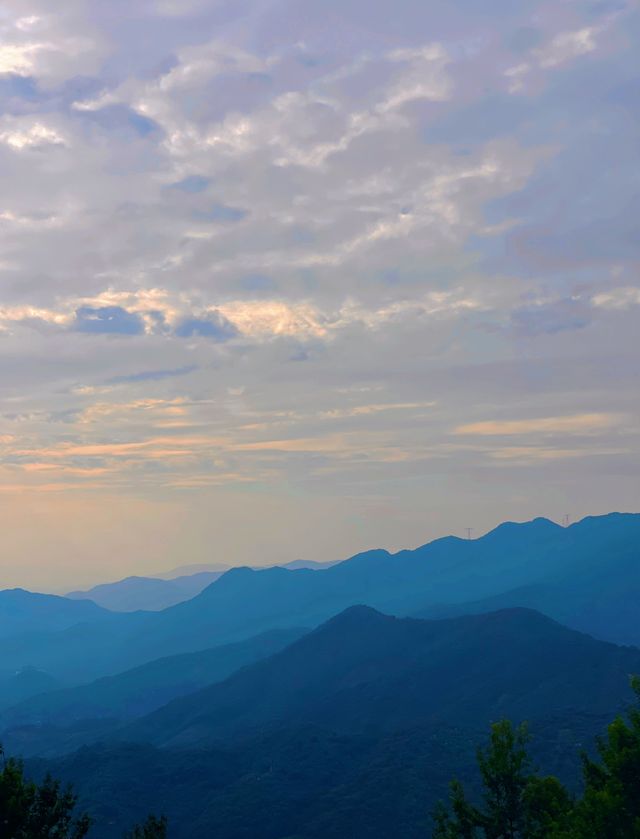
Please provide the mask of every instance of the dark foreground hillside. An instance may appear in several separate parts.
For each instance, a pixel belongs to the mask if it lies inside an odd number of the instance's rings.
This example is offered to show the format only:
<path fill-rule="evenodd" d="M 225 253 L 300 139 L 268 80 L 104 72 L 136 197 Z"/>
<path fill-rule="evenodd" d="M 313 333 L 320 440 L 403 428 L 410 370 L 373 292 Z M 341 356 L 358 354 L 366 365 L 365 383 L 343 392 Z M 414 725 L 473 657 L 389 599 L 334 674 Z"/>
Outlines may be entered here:
<path fill-rule="evenodd" d="M 81 805 L 96 815 L 95 839 L 107 839 L 150 812 L 163 812 L 170 818 L 172 838 L 219 837 L 223 839 L 270 839 L 360 836 L 375 839 L 398 835 L 411 839 L 428 835 L 430 809 L 446 794 L 448 781 L 455 773 L 473 790 L 475 746 L 484 739 L 488 723 L 504 717 L 531 720 L 535 757 L 549 770 L 575 786 L 579 775 L 579 748 L 592 742 L 608 720 L 632 698 L 627 674 L 640 671 L 640 649 L 617 647 L 567 629 L 532 611 L 516 610 L 443 621 L 397 620 L 361 606 L 346 611 L 268 660 L 247 667 L 220 684 L 175 701 L 119 732 L 123 741 L 91 746 L 52 762 L 33 761 L 28 768 L 41 774 L 48 768 L 77 787 Z"/>

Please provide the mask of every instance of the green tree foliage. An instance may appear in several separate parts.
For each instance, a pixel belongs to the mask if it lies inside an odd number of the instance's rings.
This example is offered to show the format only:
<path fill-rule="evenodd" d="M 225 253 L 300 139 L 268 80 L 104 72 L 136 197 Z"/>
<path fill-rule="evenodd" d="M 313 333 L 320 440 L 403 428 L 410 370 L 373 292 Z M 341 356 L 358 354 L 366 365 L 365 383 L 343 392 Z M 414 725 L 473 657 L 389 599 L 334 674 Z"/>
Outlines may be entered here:
<path fill-rule="evenodd" d="M 606 736 L 598 741 L 598 762 L 583 756 L 585 788 L 582 798 L 576 803 L 572 828 L 566 835 L 578 839 L 638 839 L 640 835 L 640 677 L 632 678 L 632 686 L 637 698 L 637 704 L 628 713 L 628 721 L 618 716 L 608 727 Z"/>
<path fill-rule="evenodd" d="M 608 727 L 606 737 L 598 741 L 598 761 L 583 755 L 584 791 L 582 797 L 574 801 L 560 782 L 552 776 L 541 777 L 533 771 L 526 747 L 529 738 L 525 727 L 514 728 L 507 719 L 493 725 L 488 746 L 478 751 L 478 763 L 484 791 L 482 806 L 475 806 L 468 801 L 463 786 L 457 781 L 452 781 L 450 811 L 442 804 L 436 809 L 433 839 L 640 839 L 640 678 L 634 677 L 631 682 L 639 703 L 628 712 L 628 721 L 618 716 Z"/>
<path fill-rule="evenodd" d="M 451 816 L 442 804 L 437 810 L 434 839 L 477 839 L 543 839 L 549 835 L 554 826 L 561 823 L 570 809 L 571 803 L 568 795 L 558 780 L 552 777 L 540 777 L 534 773 L 527 750 L 528 733 L 525 725 L 515 728 L 507 719 L 492 725 L 489 744 L 486 749 L 479 749 L 477 756 L 484 792 L 482 806 L 475 806 L 468 801 L 463 786 L 457 781 L 453 781 L 451 787 Z"/>
<path fill-rule="evenodd" d="M 0 774 L 0 839 L 83 839 L 88 833 L 91 823 L 89 816 L 85 814 L 74 817 L 77 799 L 70 787 L 62 788 L 60 782 L 47 775 L 39 785 L 25 778 L 22 762 L 12 758 L 6 758 L 0 745 L 0 759 L 2 763 Z M 144 823 L 136 826 L 126 835 L 124 839 L 167 839 L 167 819 L 150 815 Z"/>
<path fill-rule="evenodd" d="M 150 815 L 144 823 L 140 825 L 136 825 L 130 832 L 126 834 L 125 839 L 166 839 L 167 835 L 167 820 L 164 816 L 158 817 Z"/>
<path fill-rule="evenodd" d="M 74 818 L 76 799 L 70 788 L 62 789 L 60 783 L 48 775 L 40 786 L 25 779 L 22 764 L 17 760 L 5 757 L 0 746 L 0 758 L 2 762 L 2 768 L 0 772 L 0 835 L 9 839 L 81 839 L 87 834 L 90 824 L 89 816 L 85 815 Z"/>

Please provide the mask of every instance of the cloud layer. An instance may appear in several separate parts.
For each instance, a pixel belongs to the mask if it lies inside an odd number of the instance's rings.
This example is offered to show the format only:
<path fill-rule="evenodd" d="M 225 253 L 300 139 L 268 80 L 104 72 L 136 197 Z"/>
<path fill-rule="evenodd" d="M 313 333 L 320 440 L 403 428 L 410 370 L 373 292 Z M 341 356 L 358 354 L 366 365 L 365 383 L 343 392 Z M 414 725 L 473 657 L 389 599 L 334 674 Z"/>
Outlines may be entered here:
<path fill-rule="evenodd" d="M 338 556 L 371 545 L 398 547 L 473 525 L 478 531 L 504 518 L 637 508 L 639 255 L 638 120 L 640 10 L 635 2 L 509 3 L 404 3 L 172 0 L 111 1 L 71 0 L 54 14 L 45 0 L 5 0 L 0 17 L 0 236 L 0 482 L 7 582 L 50 585 L 62 574 L 74 588 L 88 581 L 190 561 L 267 561 Z"/>

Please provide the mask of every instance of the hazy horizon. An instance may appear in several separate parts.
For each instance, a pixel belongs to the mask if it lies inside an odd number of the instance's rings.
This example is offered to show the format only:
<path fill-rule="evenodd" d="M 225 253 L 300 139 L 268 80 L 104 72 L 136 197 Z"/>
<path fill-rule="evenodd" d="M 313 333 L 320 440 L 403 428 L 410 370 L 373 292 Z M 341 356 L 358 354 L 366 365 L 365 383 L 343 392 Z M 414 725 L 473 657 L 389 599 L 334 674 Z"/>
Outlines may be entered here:
<path fill-rule="evenodd" d="M 579 517 L 639 508 L 638 271 L 638 3 L 630 2 L 417 3 L 255 0 L 233 3 L 198 0 L 71 0 L 53 12 L 46 0 L 8 0 L 0 11 L 0 169 L 3 181 L 0 265 L 0 586 L 60 591 L 194 563 L 251 564 L 343 558 L 375 546 L 397 551 L 448 534 L 483 533 L 505 519 Z"/>
<path fill-rule="evenodd" d="M 503 519 L 486 528 L 465 528 L 458 532 L 442 532 L 411 544 L 400 544 L 393 546 L 378 544 L 357 547 L 348 554 L 329 556 L 318 553 L 319 559 L 308 556 L 295 556 L 291 558 L 276 558 L 258 563 L 253 562 L 250 557 L 243 561 L 230 562 L 214 561 L 199 563 L 189 563 L 172 567 L 148 569 L 139 573 L 133 566 L 127 566 L 130 570 L 122 577 L 103 577 L 91 579 L 84 583 L 77 583 L 78 577 L 69 578 L 67 584 L 58 582 L 53 586 L 31 589 L 42 593 L 65 594 L 73 590 L 89 589 L 97 585 L 115 583 L 131 577 L 146 577 L 162 579 L 170 579 L 180 576 L 186 576 L 207 570 L 225 571 L 235 567 L 249 566 L 256 569 L 271 567 L 296 561 L 310 561 L 330 563 L 340 562 L 360 553 L 376 549 L 386 550 L 392 555 L 403 550 L 414 550 L 438 539 L 450 536 L 474 540 L 481 538 L 502 524 L 525 524 L 541 518 L 563 527 L 579 524 L 583 519 L 594 516 L 601 517 L 622 513 L 636 515 L 636 511 L 626 510 L 610 510 L 605 512 L 586 514 L 573 519 L 565 513 L 560 520 L 549 516 L 533 516 L 519 520 Z M 6 586 L 6 588 L 25 588 L 18 583 L 14 586 Z"/>

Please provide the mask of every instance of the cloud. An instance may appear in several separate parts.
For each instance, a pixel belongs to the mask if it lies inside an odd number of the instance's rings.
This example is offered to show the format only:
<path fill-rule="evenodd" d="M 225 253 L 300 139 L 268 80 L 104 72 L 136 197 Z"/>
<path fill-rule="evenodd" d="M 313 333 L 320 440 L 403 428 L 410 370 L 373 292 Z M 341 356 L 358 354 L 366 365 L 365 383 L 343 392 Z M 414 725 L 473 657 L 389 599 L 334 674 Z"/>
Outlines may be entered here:
<path fill-rule="evenodd" d="M 512 311 L 511 316 L 511 323 L 516 332 L 528 336 L 553 335 L 561 332 L 585 328 L 591 321 L 591 313 L 584 301 L 569 299 L 527 305 Z"/>
<path fill-rule="evenodd" d="M 8 0 L 0 25 L 0 171 L 2 175 L 0 282 L 0 477 L 18 498 L 3 523 L 16 576 L 60 546 L 60 559 L 95 550 L 97 531 L 106 545 L 116 507 L 131 526 L 131 543 L 97 560 L 94 574 L 101 576 L 113 555 L 135 556 L 155 569 L 158 551 L 197 552 L 213 538 L 232 558 L 285 554 L 295 540 L 318 534 L 310 550 L 337 556 L 362 547 L 362 532 L 374 543 L 402 546 L 458 527 L 460 506 L 481 526 L 559 509 L 575 498 L 573 514 L 629 504 L 640 464 L 636 428 L 640 412 L 637 384 L 638 228 L 638 4 L 450 3 L 367 3 L 362 0 L 284 3 L 69 1 L 53 13 L 47 0 Z M 40 491 L 57 513 L 35 545 Z M 238 523 L 237 510 L 252 517 L 254 536 Z M 88 527 L 88 507 L 104 518 Z"/>
<path fill-rule="evenodd" d="M 453 433 L 457 435 L 484 436 L 503 436 L 522 435 L 587 434 L 605 430 L 620 423 L 620 417 L 614 414 L 600 413 L 588 413 L 568 416 L 550 417 L 516 420 L 490 420 L 460 425 L 454 428 Z"/>
<path fill-rule="evenodd" d="M 195 216 L 198 220 L 203 221 L 228 222 L 239 222 L 247 217 L 248 211 L 242 208 L 238 208 L 215 203 L 210 209 L 196 211 Z"/>
<path fill-rule="evenodd" d="M 107 385 L 112 385 L 151 381 L 155 381 L 187 375 L 198 369 L 196 365 L 186 365 L 180 368 L 143 371 L 122 376 L 116 376 L 107 380 Z"/>
<path fill-rule="evenodd" d="M 36 66 L 36 59 L 39 53 L 51 49 L 52 45 L 46 43 L 30 42 L 20 44 L 6 44 L 0 47 L 0 73 L 23 75 L 28 75 L 33 72 Z"/>
<path fill-rule="evenodd" d="M 623 287 L 595 294 L 591 299 L 592 305 L 598 308 L 618 310 L 629 308 L 633 306 L 640 305 L 640 287 Z"/>
<path fill-rule="evenodd" d="M 536 446 L 509 446 L 488 453 L 492 459 L 512 465 L 529 465 L 544 464 L 550 461 L 559 461 L 578 458 L 597 458 L 628 454 L 630 450 L 622 448 L 610 448 L 598 446 L 586 448 L 582 447 L 568 448 L 552 448 Z"/>
<path fill-rule="evenodd" d="M 547 43 L 535 47 L 531 50 L 529 60 L 506 69 L 505 74 L 509 81 L 509 92 L 514 93 L 521 92 L 524 88 L 528 76 L 536 70 L 550 70 L 596 50 L 597 46 L 597 37 L 605 26 L 589 26 L 574 30 L 560 32 L 552 36 Z"/>
<path fill-rule="evenodd" d="M 117 306 L 106 306 L 97 308 L 86 306 L 78 308 L 75 314 L 75 320 L 72 327 L 75 331 L 96 334 L 133 335 L 138 335 L 144 333 L 144 323 L 139 315 Z"/>
<path fill-rule="evenodd" d="M 178 337 L 182 338 L 195 337 L 204 337 L 221 342 L 236 337 L 238 331 L 236 327 L 219 312 L 213 311 L 202 317 L 188 317 L 178 322 L 174 330 L 174 334 Z"/>
<path fill-rule="evenodd" d="M 185 177 L 179 181 L 169 185 L 173 188 L 181 190 L 188 193 L 195 194 L 202 192 L 207 189 L 211 181 L 209 178 L 201 175 L 192 174 Z"/>
<path fill-rule="evenodd" d="M 429 293 L 422 298 L 388 303 L 372 309 L 350 298 L 337 308 L 321 309 L 310 301 L 291 302 L 268 296 L 271 285 L 259 277 L 250 281 L 248 290 L 265 289 L 265 295 L 258 299 L 232 299 L 220 304 L 197 309 L 193 301 L 156 288 L 146 292 L 109 292 L 79 301 L 73 298 L 57 309 L 44 309 L 22 306 L 0 309 L 0 324 L 20 324 L 37 328 L 48 327 L 65 328 L 91 334 L 109 333 L 145 335 L 155 338 L 202 336 L 225 340 L 241 335 L 260 343 L 284 336 L 305 340 L 321 338 L 330 339 L 341 331 L 357 326 L 373 330 L 379 329 L 387 323 L 407 321 L 428 317 L 452 317 L 486 308 L 486 304 L 466 294 L 464 289 Z"/>
<path fill-rule="evenodd" d="M 241 278 L 238 284 L 240 288 L 248 292 L 257 292 L 272 293 L 277 290 L 277 284 L 275 280 L 267 275 L 259 274 L 251 274 Z"/>
<path fill-rule="evenodd" d="M 36 149 L 48 146 L 65 145 L 65 140 L 57 130 L 39 121 L 29 121 L 30 125 L 21 120 L 12 120 L 5 118 L 0 125 L 0 142 L 17 151 Z"/>
<path fill-rule="evenodd" d="M 37 0 L 26 0 L 20 4 L 23 11 L 34 9 L 34 14 L 17 15 L 11 7 L 18 4 L 10 3 L 7 14 L 3 16 L 3 42 L 0 48 L 0 73 L 10 73 L 37 78 L 44 87 L 55 86 L 75 76 L 87 75 L 97 70 L 104 55 L 105 47 L 101 34 L 94 29 L 76 8 L 68 8 L 63 15 L 51 15 L 48 7 Z"/>
<path fill-rule="evenodd" d="M 596 36 L 598 32 L 598 27 L 585 27 L 575 31 L 562 32 L 554 36 L 549 44 L 534 51 L 535 55 L 539 62 L 541 67 L 547 69 L 558 65 L 576 57 L 592 52 L 596 49 Z"/>
<path fill-rule="evenodd" d="M 75 103 L 75 108 L 85 120 L 89 120 L 99 125 L 109 133 L 120 132 L 125 136 L 131 134 L 145 139 L 154 132 L 159 130 L 159 126 L 151 119 L 122 104 L 106 105 L 102 108 L 96 109 L 85 106 L 79 107 L 79 103 Z"/>

